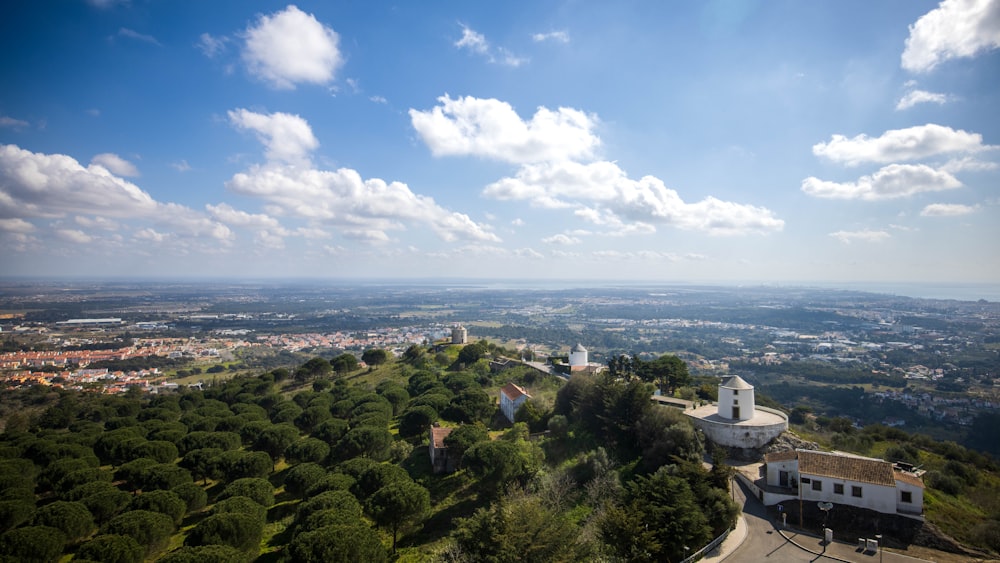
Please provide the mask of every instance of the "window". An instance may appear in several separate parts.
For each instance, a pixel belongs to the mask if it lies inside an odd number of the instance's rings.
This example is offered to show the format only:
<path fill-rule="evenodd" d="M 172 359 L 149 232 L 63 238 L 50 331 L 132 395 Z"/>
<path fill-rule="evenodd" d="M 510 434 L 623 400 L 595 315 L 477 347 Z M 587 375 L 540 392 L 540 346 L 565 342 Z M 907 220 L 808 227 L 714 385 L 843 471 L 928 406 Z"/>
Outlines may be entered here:
<path fill-rule="evenodd" d="M 843 494 L 844 492 L 844 485 L 842 484 L 836 483 L 833 485 L 834 489 L 833 492 L 836 494 Z"/>
<path fill-rule="evenodd" d="M 852 486 L 852 497 L 862 498 L 862 487 L 860 486 Z"/>
<path fill-rule="evenodd" d="M 912 503 L 912 492 L 908 491 L 902 491 L 901 494 L 901 502 L 908 503 Z"/>
<path fill-rule="evenodd" d="M 813 479 L 811 483 L 813 492 L 814 491 L 822 491 L 822 481 L 817 480 Z"/>

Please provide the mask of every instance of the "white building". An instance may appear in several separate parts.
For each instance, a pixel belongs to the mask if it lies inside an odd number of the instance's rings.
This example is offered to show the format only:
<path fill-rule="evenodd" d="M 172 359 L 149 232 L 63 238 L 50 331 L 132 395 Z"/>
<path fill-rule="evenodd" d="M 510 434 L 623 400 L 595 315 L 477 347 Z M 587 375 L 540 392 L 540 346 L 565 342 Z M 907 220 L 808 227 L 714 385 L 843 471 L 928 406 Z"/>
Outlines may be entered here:
<path fill-rule="evenodd" d="M 765 455 L 766 481 L 770 495 L 764 499 L 766 504 L 774 504 L 783 500 L 801 500 L 805 502 L 828 502 L 873 510 L 881 513 L 917 516 L 922 515 L 924 485 L 918 473 L 906 471 L 884 460 L 844 454 L 806 450 L 792 450 Z"/>
<path fill-rule="evenodd" d="M 467 329 L 460 325 L 459 325 L 452 328 L 451 337 L 451 344 L 466 344 L 468 338 Z"/>
<path fill-rule="evenodd" d="M 569 356 L 569 363 L 571 372 L 585 370 L 588 366 L 588 351 L 578 342 L 571 350 Z"/>
<path fill-rule="evenodd" d="M 702 431 L 713 443 L 726 447 L 746 449 L 757 449 L 766 445 L 788 428 L 788 416 L 777 410 L 755 406 L 754 387 L 738 376 L 726 376 L 719 385 L 718 393 L 719 399 L 717 405 L 706 405 L 693 410 L 685 411 L 686 416 L 691 417 L 696 427 Z"/>
<path fill-rule="evenodd" d="M 503 414 L 509 421 L 513 423 L 518 409 L 531 397 L 525 389 L 511 382 L 500 389 L 500 407 Z"/>

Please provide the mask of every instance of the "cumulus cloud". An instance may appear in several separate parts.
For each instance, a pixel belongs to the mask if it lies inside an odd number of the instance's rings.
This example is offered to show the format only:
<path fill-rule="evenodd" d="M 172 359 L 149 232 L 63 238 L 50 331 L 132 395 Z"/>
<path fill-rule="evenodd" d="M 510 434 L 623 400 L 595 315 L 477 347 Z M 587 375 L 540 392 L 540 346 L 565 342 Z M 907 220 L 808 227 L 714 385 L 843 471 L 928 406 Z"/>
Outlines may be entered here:
<path fill-rule="evenodd" d="M 928 72 L 944 61 L 957 58 L 966 58 L 1000 47 L 1000 0 L 943 0 L 938 7 L 919 18 L 916 23 L 910 26 L 901 60 L 901 67 L 912 72 Z"/>
<path fill-rule="evenodd" d="M 534 42 L 542 42 L 551 41 L 561 43 L 568 43 L 570 40 L 569 33 L 564 30 L 558 30 L 545 33 L 536 33 L 531 36 Z"/>
<path fill-rule="evenodd" d="M 143 225 L 157 225 L 169 230 L 176 238 L 209 240 L 214 247 L 231 242 L 234 237 L 229 228 L 183 205 L 159 202 L 134 184 L 114 174 L 103 165 L 93 164 L 86 167 L 67 155 L 34 153 L 12 145 L 0 145 L 0 218 L 16 220 L 9 224 L 20 225 L 32 218 L 57 218 L 73 215 L 76 224 L 87 229 L 115 230 L 124 223 L 130 227 L 138 223 L 138 229 L 149 228 Z M 42 233 L 67 242 L 114 243 L 114 237 L 99 239 L 81 230 L 60 227 Z"/>
<path fill-rule="evenodd" d="M 118 32 L 118 36 L 124 37 L 159 46 L 162 46 L 156 38 L 147 34 L 143 34 L 131 29 L 122 27 Z"/>
<path fill-rule="evenodd" d="M 524 121 L 509 104 L 495 99 L 482 99 L 469 96 L 453 99 L 446 94 L 438 99 L 439 105 L 428 111 L 409 110 L 412 125 L 435 156 L 452 156 L 461 155 L 480 156 L 515 163 L 537 162 L 549 160 L 590 158 L 601 143 L 594 131 L 598 123 L 596 116 L 571 108 L 559 108 L 555 111 L 540 106 L 530 120 Z"/>
<path fill-rule="evenodd" d="M 90 243 L 93 239 L 91 236 L 79 230 L 71 229 L 56 229 L 55 234 L 61 239 L 68 242 L 81 244 Z"/>
<path fill-rule="evenodd" d="M 828 234 L 846 245 L 856 241 L 877 243 L 892 237 L 888 232 L 880 230 L 872 230 L 866 229 L 857 231 L 839 231 Z"/>
<path fill-rule="evenodd" d="M 285 10 L 269 15 L 260 15 L 256 22 L 248 27 L 243 36 L 245 40 L 241 56 L 252 75 L 276 88 L 293 90 L 298 83 L 326 84 L 333 80 L 337 71 L 345 62 L 338 46 L 340 37 L 335 31 L 319 22 L 313 15 L 303 12 L 293 5 L 289 5 Z"/>
<path fill-rule="evenodd" d="M 230 122 L 238 128 L 255 131 L 259 140 L 266 147 L 266 157 L 270 161 L 299 165 L 309 165 L 309 155 L 319 144 L 306 120 L 296 115 L 284 113 L 261 114 L 244 109 L 228 111 Z"/>
<path fill-rule="evenodd" d="M 547 244 L 566 245 L 572 245 L 581 243 L 581 239 L 561 233 L 552 236 L 543 238 L 542 241 Z"/>
<path fill-rule="evenodd" d="M 131 177 L 135 177 L 139 176 L 139 172 L 134 164 L 122 158 L 118 155 L 113 153 L 104 153 L 93 156 L 90 164 L 102 166 L 111 172 L 119 176 Z"/>
<path fill-rule="evenodd" d="M 110 231 L 115 231 L 119 229 L 120 223 L 117 222 L 104 217 L 97 216 L 93 217 L 77 216 L 73 220 L 80 226 L 90 229 L 100 229 Z"/>
<path fill-rule="evenodd" d="M 0 145 L 0 217 L 26 216 L 39 217 L 55 217 L 70 213 L 87 213 L 116 217 L 143 216 L 155 211 L 157 204 L 152 197 L 137 186 L 115 175 L 103 166 L 95 164 L 85 167 L 71 157 L 63 155 L 34 153 L 12 145 Z"/>
<path fill-rule="evenodd" d="M 11 233 L 27 233 L 35 231 L 36 227 L 31 223 L 19 218 L 7 218 L 5 219 L 0 219 L 0 231 Z"/>
<path fill-rule="evenodd" d="M 398 182 L 387 183 L 378 178 L 363 180 L 358 172 L 348 169 L 329 171 L 291 167 L 270 166 L 253 168 L 247 172 L 235 175 L 227 184 L 228 188 L 237 193 L 264 199 L 284 214 L 328 224 L 337 225 L 356 236 L 363 230 L 372 231 L 404 230 L 408 224 L 426 225 L 445 241 L 464 240 L 499 241 L 498 237 L 463 214 L 446 210 L 429 197 L 415 194 L 405 184 Z M 373 240 L 370 233 L 363 239 Z"/>
<path fill-rule="evenodd" d="M 898 102 L 895 108 L 898 111 L 908 109 L 920 103 L 934 103 L 942 105 L 948 101 L 948 96 L 944 94 L 928 92 L 923 90 L 913 90 L 906 93 Z"/>
<path fill-rule="evenodd" d="M 802 191 L 812 196 L 827 199 L 859 199 L 869 201 L 909 197 L 919 193 L 944 191 L 961 187 L 962 183 L 949 173 L 923 164 L 893 164 L 882 168 L 871 175 L 862 176 L 855 182 L 847 182 L 841 183 L 821 180 L 814 177 L 804 179 L 801 186 Z"/>
<path fill-rule="evenodd" d="M 636 232 L 652 232 L 657 224 L 721 235 L 726 235 L 780 231 L 785 224 L 766 208 L 724 201 L 710 196 L 696 203 L 685 203 L 676 191 L 668 188 L 656 177 L 648 176 L 633 180 L 613 162 L 602 161 L 586 164 L 564 161 L 523 165 L 514 177 L 505 178 L 487 186 L 482 193 L 487 197 L 503 200 L 526 200 L 536 206 L 550 208 L 573 208 L 578 217 L 596 224 L 622 228 Z"/>
<path fill-rule="evenodd" d="M 950 160 L 940 167 L 941 170 L 951 173 L 955 173 L 963 171 L 982 171 L 995 170 L 1000 168 L 1000 163 L 979 160 L 968 156 Z"/>
<path fill-rule="evenodd" d="M 265 214 L 252 214 L 244 211 L 238 210 L 227 204 L 223 203 L 217 205 L 206 204 L 206 208 L 210 215 L 218 221 L 232 226 L 253 228 L 256 229 L 267 229 L 277 233 L 282 233 L 283 230 L 277 220 Z"/>
<path fill-rule="evenodd" d="M 928 124 L 897 130 L 890 130 L 875 138 L 862 134 L 850 138 L 838 134 L 832 135 L 830 142 L 814 144 L 812 150 L 815 155 L 852 166 L 867 162 L 884 163 L 919 159 L 944 154 L 960 152 L 977 152 L 994 147 L 983 145 L 982 135 L 935 124 Z"/>
<path fill-rule="evenodd" d="M 944 204 L 938 203 L 926 205 L 919 215 L 926 217 L 950 217 L 966 215 L 976 211 L 978 207 L 959 204 Z"/>

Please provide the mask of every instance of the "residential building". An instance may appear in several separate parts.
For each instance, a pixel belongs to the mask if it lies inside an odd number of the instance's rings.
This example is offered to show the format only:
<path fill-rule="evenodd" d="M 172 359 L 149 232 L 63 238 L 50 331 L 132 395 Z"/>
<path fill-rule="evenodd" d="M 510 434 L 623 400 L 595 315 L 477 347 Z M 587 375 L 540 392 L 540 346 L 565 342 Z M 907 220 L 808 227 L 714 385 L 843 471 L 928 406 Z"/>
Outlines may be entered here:
<path fill-rule="evenodd" d="M 785 500 L 800 499 L 805 502 L 829 502 L 873 510 L 881 513 L 920 516 L 923 511 L 923 496 L 924 486 L 919 473 L 908 467 L 896 466 L 889 461 L 846 454 L 806 450 L 790 450 L 765 455 L 766 483 L 770 491 L 778 492 L 784 491 Z"/>
<path fill-rule="evenodd" d="M 503 414 L 509 421 L 513 423 L 518 409 L 531 397 L 525 389 L 511 382 L 500 389 L 500 407 Z"/>
<path fill-rule="evenodd" d="M 431 425 L 429 432 L 429 452 L 433 473 L 447 473 L 454 472 L 457 467 L 457 459 L 450 455 L 447 447 L 444 442 L 447 437 L 455 429 L 450 427 L 442 427 L 435 425 Z"/>

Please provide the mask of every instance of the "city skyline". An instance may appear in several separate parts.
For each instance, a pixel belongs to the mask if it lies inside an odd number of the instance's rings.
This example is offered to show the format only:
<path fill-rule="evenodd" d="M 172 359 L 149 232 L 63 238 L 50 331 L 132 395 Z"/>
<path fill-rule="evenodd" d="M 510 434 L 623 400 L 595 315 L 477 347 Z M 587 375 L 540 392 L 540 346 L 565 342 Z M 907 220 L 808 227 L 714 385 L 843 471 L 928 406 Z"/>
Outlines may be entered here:
<path fill-rule="evenodd" d="M 747 282 L 1000 283 L 997 181 L 1000 177 L 1000 1 L 630 3 L 624 6 L 587 2 L 422 5 L 218 2 L 207 5 L 118 0 L 79 0 L 53 8 L 25 3 L 5 7 L 0 41 L 8 55 L 0 65 L 9 87 L 0 96 L 0 258 L 5 276 L 559 279 Z"/>

